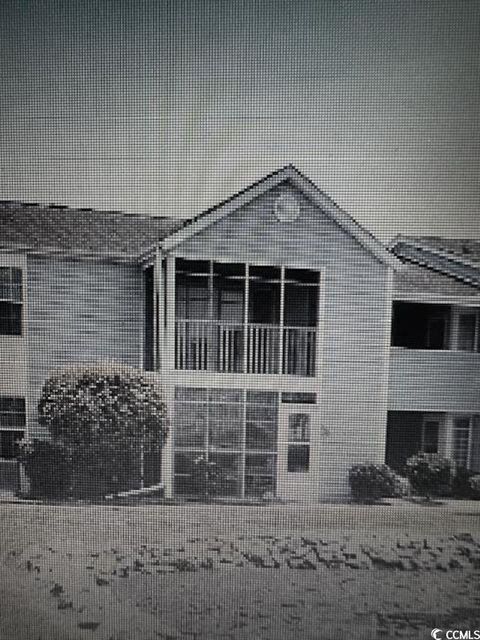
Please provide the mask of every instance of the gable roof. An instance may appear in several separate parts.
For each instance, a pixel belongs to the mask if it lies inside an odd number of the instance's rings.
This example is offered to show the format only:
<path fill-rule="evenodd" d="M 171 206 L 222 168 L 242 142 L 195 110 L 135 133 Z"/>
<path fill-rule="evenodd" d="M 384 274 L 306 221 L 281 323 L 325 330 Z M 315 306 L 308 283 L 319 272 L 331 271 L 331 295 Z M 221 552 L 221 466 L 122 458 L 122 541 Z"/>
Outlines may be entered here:
<path fill-rule="evenodd" d="M 77 209 L 52 205 L 48 206 L 7 201 L 0 201 L 0 249 L 79 256 L 106 257 L 122 260 L 136 260 L 142 254 L 183 224 L 182 220 L 165 217 L 155 217 L 124 214 L 117 212 L 100 212 L 89 209 Z"/>
<path fill-rule="evenodd" d="M 399 269 L 403 264 L 393 253 L 338 206 L 292 165 L 288 165 L 253 184 L 223 202 L 192 218 L 185 220 L 166 217 L 143 216 L 109 211 L 104 213 L 90 209 L 72 208 L 56 205 L 31 204 L 12 201 L 0 201 L 0 250 L 62 255 L 71 257 L 102 258 L 134 262 L 144 259 L 160 246 L 162 250 L 168 251 L 279 184 L 288 181 L 316 205 L 319 209 L 379 260 L 389 266 Z"/>
<path fill-rule="evenodd" d="M 346 232 L 360 243 L 364 248 L 375 256 L 380 261 L 391 267 L 400 268 L 401 263 L 394 254 L 370 233 L 362 227 L 349 215 L 339 207 L 324 193 L 294 167 L 289 165 L 265 177 L 221 203 L 201 214 L 192 218 L 178 229 L 167 236 L 160 245 L 164 251 L 169 251 L 196 234 L 222 219 L 266 192 L 282 183 L 287 181 L 291 183 L 317 206 Z"/>
<path fill-rule="evenodd" d="M 480 288 L 480 240 L 449 239 L 432 236 L 407 236 L 399 235 L 391 241 L 390 248 L 400 259 L 420 266 L 455 279 L 460 282 Z"/>

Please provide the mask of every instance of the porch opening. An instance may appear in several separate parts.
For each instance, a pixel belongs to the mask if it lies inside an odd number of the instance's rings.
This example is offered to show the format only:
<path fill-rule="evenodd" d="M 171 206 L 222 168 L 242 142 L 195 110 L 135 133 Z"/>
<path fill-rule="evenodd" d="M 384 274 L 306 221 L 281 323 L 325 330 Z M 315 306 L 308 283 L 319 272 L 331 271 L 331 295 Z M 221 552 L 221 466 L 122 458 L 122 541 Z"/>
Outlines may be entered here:
<path fill-rule="evenodd" d="M 448 350 L 468 352 L 480 352 L 480 309 L 476 307 L 415 303 L 396 301 L 393 306 L 391 341 L 391 346 L 415 349 Z"/>
<path fill-rule="evenodd" d="M 232 373 L 279 374 L 311 376 L 315 374 L 316 329 L 318 321 L 318 298 L 319 272 L 300 269 L 181 259 L 176 258 L 175 367 L 181 369 Z"/>
<path fill-rule="evenodd" d="M 451 309 L 449 305 L 438 305 L 403 302 L 393 302 L 392 334 L 391 345 L 413 349 L 431 349 L 440 350 L 449 348 L 449 341 Z"/>
<path fill-rule="evenodd" d="M 278 417 L 278 393 L 267 391 L 247 391 L 235 389 L 178 388 L 175 393 L 174 430 L 174 490 L 177 495 L 199 495 L 203 489 L 196 474 L 196 467 L 201 458 L 216 465 L 220 470 L 220 480 L 209 488 L 210 495 L 238 497 L 252 497 L 276 492 L 276 482 Z"/>

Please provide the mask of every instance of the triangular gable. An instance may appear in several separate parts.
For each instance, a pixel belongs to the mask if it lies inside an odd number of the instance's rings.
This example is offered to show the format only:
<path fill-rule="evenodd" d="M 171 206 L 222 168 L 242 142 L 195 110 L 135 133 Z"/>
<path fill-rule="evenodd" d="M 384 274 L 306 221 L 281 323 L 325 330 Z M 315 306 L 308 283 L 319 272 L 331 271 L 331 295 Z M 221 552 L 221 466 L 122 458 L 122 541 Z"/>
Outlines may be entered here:
<path fill-rule="evenodd" d="M 355 239 L 368 251 L 383 263 L 396 269 L 401 269 L 402 265 L 401 261 L 370 233 L 364 229 L 349 215 L 341 209 L 325 194 L 295 168 L 289 165 L 268 176 L 224 202 L 192 220 L 183 227 L 170 235 L 161 244 L 162 250 L 168 252 L 192 237 L 250 202 L 285 181 L 289 181 L 309 199 L 322 210 L 324 214 L 332 220 L 347 233 Z"/>

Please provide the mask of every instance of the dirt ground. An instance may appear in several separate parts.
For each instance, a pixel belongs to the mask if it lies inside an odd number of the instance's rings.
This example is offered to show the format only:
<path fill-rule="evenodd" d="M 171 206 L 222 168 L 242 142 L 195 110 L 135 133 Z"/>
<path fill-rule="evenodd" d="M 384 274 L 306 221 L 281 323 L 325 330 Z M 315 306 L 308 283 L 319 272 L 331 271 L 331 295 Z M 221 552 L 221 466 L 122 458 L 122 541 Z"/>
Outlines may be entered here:
<path fill-rule="evenodd" d="M 197 505 L 125 507 L 0 504 L 0 640 L 57 640 L 91 638 L 97 640 L 202 639 L 254 639 L 429 638 L 432 628 L 480 630 L 480 503 L 448 501 L 441 505 L 425 506 L 396 500 L 386 506 L 324 505 L 278 505 L 261 507 Z"/>

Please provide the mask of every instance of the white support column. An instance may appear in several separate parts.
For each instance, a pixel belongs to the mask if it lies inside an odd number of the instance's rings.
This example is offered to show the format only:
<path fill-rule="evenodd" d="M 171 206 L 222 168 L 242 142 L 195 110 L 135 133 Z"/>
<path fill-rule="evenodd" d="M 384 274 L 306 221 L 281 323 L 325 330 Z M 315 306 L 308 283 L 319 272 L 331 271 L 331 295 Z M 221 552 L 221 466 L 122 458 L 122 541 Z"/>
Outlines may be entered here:
<path fill-rule="evenodd" d="M 153 335 L 152 346 L 153 352 L 152 356 L 153 366 L 153 371 L 158 371 L 158 323 L 157 310 L 158 288 L 157 258 L 158 248 L 157 248 L 155 253 L 155 257 L 153 267 L 153 281 L 152 302 L 153 324 Z M 145 353 L 145 346 L 144 348 L 144 355 Z M 145 360 L 144 365 L 145 367 Z"/>
<path fill-rule="evenodd" d="M 244 343 L 243 366 L 243 373 L 248 373 L 247 366 L 248 368 L 248 320 L 249 298 L 249 264 L 245 264 L 245 288 L 244 311 Z"/>
<path fill-rule="evenodd" d="M 242 391 L 242 431 L 241 454 L 241 478 L 240 497 L 243 498 L 245 497 L 245 482 L 246 460 L 246 392 L 245 388 Z"/>
<path fill-rule="evenodd" d="M 169 254 L 166 258 L 166 280 L 165 284 L 166 300 L 165 319 L 166 317 L 165 338 L 163 349 L 162 377 L 165 391 L 167 405 L 169 414 L 170 426 L 169 434 L 162 451 L 162 480 L 166 497 L 171 497 L 173 493 L 173 423 L 174 401 L 174 386 L 169 383 L 169 378 L 175 367 L 175 257 Z"/>
<path fill-rule="evenodd" d="M 284 359 L 283 355 L 284 337 L 284 312 L 285 290 L 285 268 L 282 264 L 281 268 L 280 283 L 280 304 L 279 327 L 279 355 L 278 353 L 279 360 L 279 364 L 278 373 L 281 374 L 283 373 L 283 365 Z"/>
<path fill-rule="evenodd" d="M 174 406 L 174 385 L 164 379 L 163 386 L 168 412 L 169 424 L 169 433 L 162 449 L 161 473 L 161 477 L 164 487 L 164 495 L 169 498 L 173 496 L 174 465 L 173 428 Z"/>
<path fill-rule="evenodd" d="M 208 323 L 206 332 L 207 340 L 207 345 L 206 363 L 207 371 L 215 371 L 215 357 L 216 355 L 215 350 L 217 346 L 214 339 L 216 326 L 215 328 L 213 323 L 214 315 L 214 288 L 213 263 L 210 259 L 209 264 L 208 289 Z"/>
<path fill-rule="evenodd" d="M 166 319 L 164 352 L 164 358 L 165 366 L 164 371 L 168 373 L 175 369 L 175 260 L 174 256 L 168 255 L 166 259 L 166 307 L 165 311 Z"/>
<path fill-rule="evenodd" d="M 163 280 L 162 259 L 161 249 L 157 248 L 156 252 L 154 270 L 155 294 L 154 303 L 154 309 L 155 327 L 156 331 L 154 335 L 154 353 L 155 351 L 154 367 L 156 371 L 160 371 L 164 369 L 165 348 L 165 330 L 164 317 L 165 311 L 164 298 L 164 290 L 165 284 Z"/>

